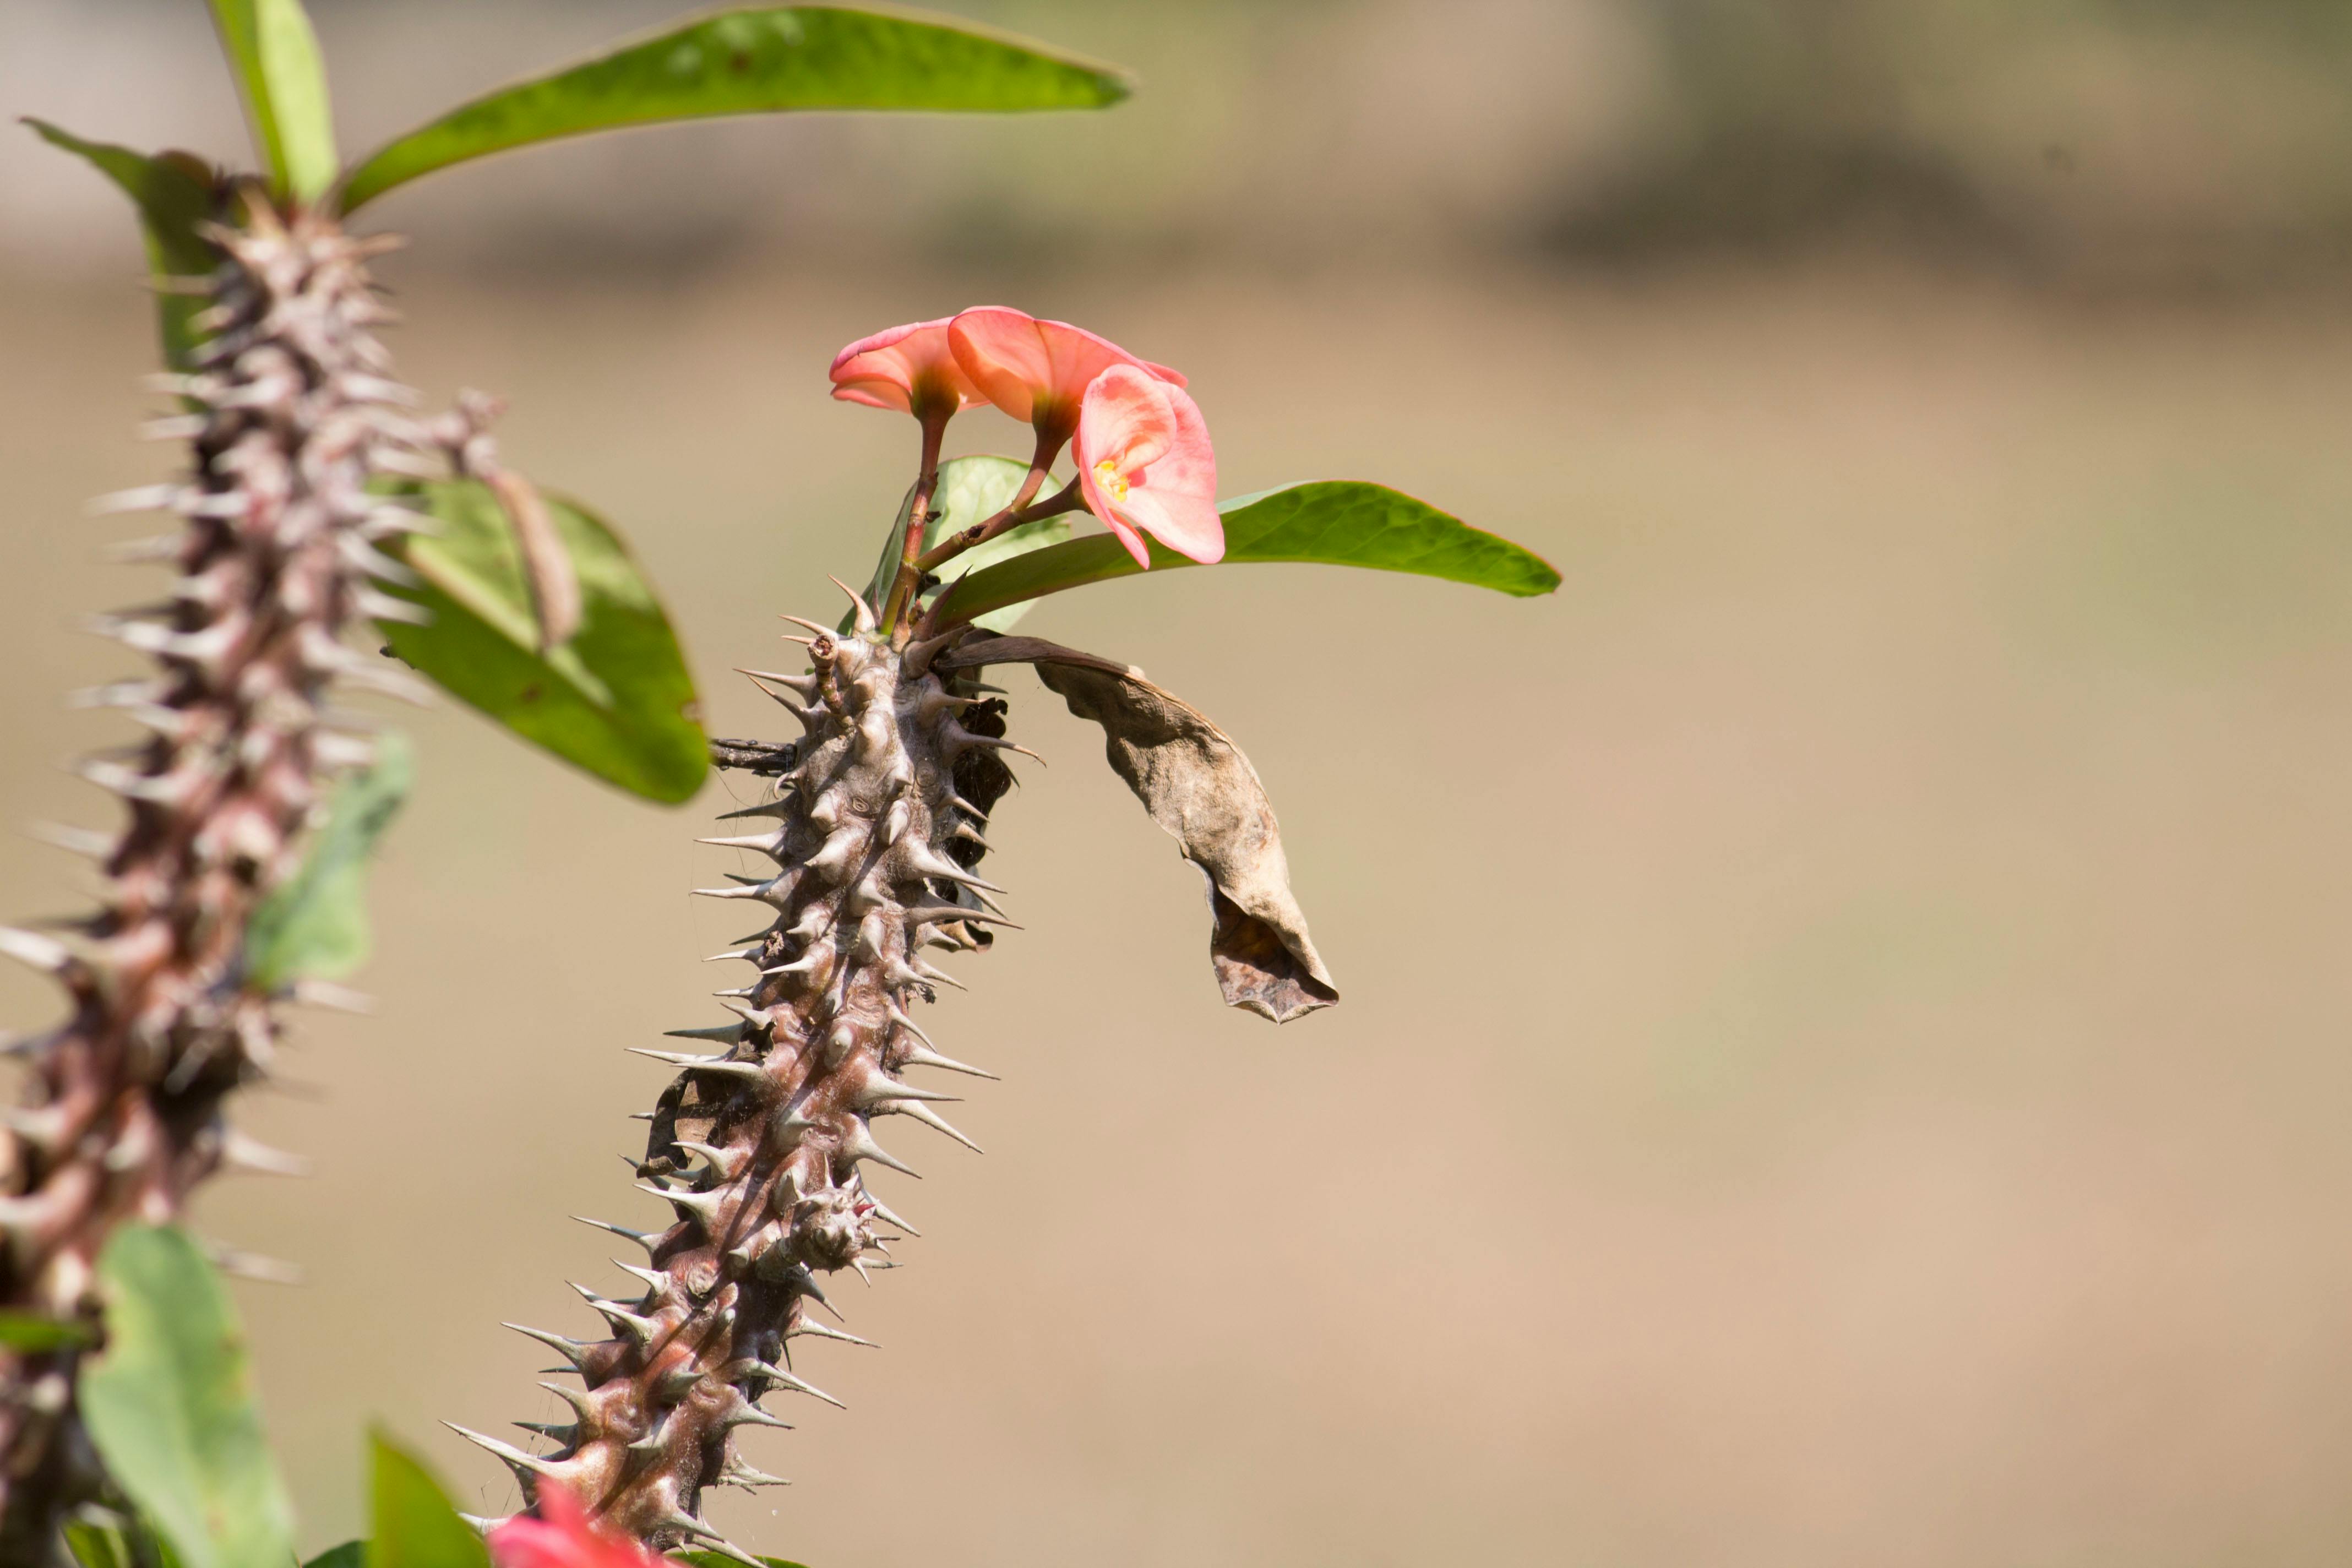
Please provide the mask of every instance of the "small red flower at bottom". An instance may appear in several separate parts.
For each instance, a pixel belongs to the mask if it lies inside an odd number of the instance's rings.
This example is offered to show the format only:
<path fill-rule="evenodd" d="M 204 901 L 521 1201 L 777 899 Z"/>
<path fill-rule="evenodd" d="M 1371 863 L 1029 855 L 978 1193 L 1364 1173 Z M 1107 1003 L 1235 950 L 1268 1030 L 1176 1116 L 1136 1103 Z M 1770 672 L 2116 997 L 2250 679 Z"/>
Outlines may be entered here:
<path fill-rule="evenodd" d="M 540 1518 L 518 1516 L 491 1530 L 486 1541 L 497 1568 L 677 1568 L 673 1560 L 649 1552 L 626 1539 L 600 1531 L 590 1522 L 581 1503 L 563 1486 L 543 1479 L 536 1489 Z"/>
<path fill-rule="evenodd" d="M 1142 532 L 1202 564 L 1222 560 L 1225 542 L 1215 499 L 1215 458 L 1204 420 L 1188 392 L 1132 365 L 1114 364 L 1100 373 L 1086 389 L 1076 435 L 1076 453 L 1082 494 L 1087 507 L 1112 531 L 1141 566 L 1150 565 Z"/>

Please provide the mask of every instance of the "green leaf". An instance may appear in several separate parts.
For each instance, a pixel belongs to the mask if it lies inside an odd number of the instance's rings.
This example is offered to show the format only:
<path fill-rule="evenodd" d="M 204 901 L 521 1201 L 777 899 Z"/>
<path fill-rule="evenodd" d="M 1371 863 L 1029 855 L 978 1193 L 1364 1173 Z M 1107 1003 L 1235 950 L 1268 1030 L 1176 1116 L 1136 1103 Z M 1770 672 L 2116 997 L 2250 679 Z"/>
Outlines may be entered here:
<path fill-rule="evenodd" d="M 302 1568 L 366 1568 L 366 1542 L 355 1540 L 341 1543 L 310 1560 Z"/>
<path fill-rule="evenodd" d="M 368 1568 L 489 1568 L 490 1560 L 481 1536 L 459 1514 L 431 1474 L 417 1459 L 379 1431 L 372 1436 L 371 1535 L 365 1561 Z"/>
<path fill-rule="evenodd" d="M 79 1402 L 90 1434 L 111 1475 L 188 1568 L 244 1568 L 288 1562 L 292 1556 L 290 1504 L 265 1442 L 244 1339 L 226 1293 L 194 1241 L 176 1228 L 129 1225 L 114 1234 L 100 1257 L 97 1277 L 106 1305 L 108 1348 L 83 1369 Z"/>
<path fill-rule="evenodd" d="M 313 202 L 332 185 L 339 168 L 326 80 L 315 33 L 299 0 L 210 0 L 215 26 L 243 93 L 257 143 L 277 191 L 305 202 Z"/>
<path fill-rule="evenodd" d="M 68 1521 L 61 1531 L 69 1553 L 79 1568 L 183 1568 L 175 1555 L 142 1521 L 118 1517 L 110 1511 L 91 1504 L 78 1517 Z"/>
<path fill-rule="evenodd" d="M 951 534 L 996 514 L 1013 500 L 1027 473 L 1027 463 L 1001 456 L 975 455 L 943 461 L 922 548 L 929 550 Z M 977 569 L 1067 539 L 1070 530 L 1066 518 L 1055 517 L 1023 524 L 944 563 L 936 574 L 944 584 Z M 868 601 L 879 607 L 896 574 L 911 513 L 913 487 L 904 499 L 868 591 Z M 1003 606 L 975 623 L 992 631 L 1004 632 L 1028 612 L 1030 602 Z M 937 588 L 921 596 L 920 605 L 932 604 L 942 590 Z"/>
<path fill-rule="evenodd" d="M 1549 594 L 1561 582 L 1558 571 L 1531 552 L 1393 489 L 1362 481 L 1318 481 L 1289 486 L 1220 503 L 1227 545 L 1223 563 L 1291 562 L 1349 565 L 1434 576 L 1521 596 Z M 973 572 L 949 595 L 947 617 L 971 621 L 1039 595 L 1138 574 L 1141 569 L 1114 536 L 1103 534 L 1075 539 Z M 1152 571 L 1176 570 L 1198 564 L 1154 542 L 1149 542 Z"/>
<path fill-rule="evenodd" d="M 607 524 L 577 503 L 550 493 L 542 498 L 575 569 L 583 604 L 579 628 L 570 639 L 543 654 L 519 548 L 494 494 L 478 481 L 451 480 L 419 485 L 410 490 L 442 526 L 438 535 L 411 537 L 402 553 L 424 582 L 419 588 L 387 588 L 431 611 L 431 624 L 378 623 L 392 652 L 472 706 L 582 769 L 640 795 L 672 804 L 693 796 L 708 771 L 708 742 L 698 718 L 697 691 L 669 620 L 622 541 Z"/>
<path fill-rule="evenodd" d="M 121 146 L 84 141 L 47 121 L 27 118 L 25 122 L 49 143 L 85 159 L 113 181 L 129 195 L 139 210 L 152 274 L 158 279 L 204 277 L 215 270 L 218 258 L 210 245 L 198 236 L 195 226 L 210 216 L 215 202 L 212 173 L 190 154 L 171 153 L 151 157 Z M 159 323 L 167 363 L 178 372 L 189 370 L 201 336 L 192 325 L 193 318 L 209 304 L 205 299 L 169 291 L 158 293 Z"/>
<path fill-rule="evenodd" d="M 85 1520 L 68 1521 L 62 1531 L 68 1550 L 79 1568 L 137 1568 L 137 1562 L 121 1526 Z"/>
<path fill-rule="evenodd" d="M 53 1319 L 35 1313 L 9 1311 L 0 1313 L 0 1346 L 17 1351 L 37 1353 L 65 1348 L 85 1346 L 95 1342 L 95 1336 L 85 1323 Z"/>
<path fill-rule="evenodd" d="M 835 6 L 757 6 L 722 12 L 624 44 L 578 65 L 493 91 L 383 147 L 349 175 L 342 202 L 348 212 L 408 180 L 462 161 L 541 142 L 632 125 L 693 118 L 810 110 L 1024 110 L 1096 108 L 1117 102 L 1131 90 L 1126 76 L 1115 68 L 951 19 L 877 14 Z"/>
<path fill-rule="evenodd" d="M 301 978 L 340 979 L 363 962 L 371 942 L 364 895 L 372 850 L 413 787 L 415 763 L 405 737 L 389 731 L 377 737 L 375 763 L 341 782 L 299 870 L 270 893 L 255 914 L 246 941 L 246 984 L 268 994 Z"/>

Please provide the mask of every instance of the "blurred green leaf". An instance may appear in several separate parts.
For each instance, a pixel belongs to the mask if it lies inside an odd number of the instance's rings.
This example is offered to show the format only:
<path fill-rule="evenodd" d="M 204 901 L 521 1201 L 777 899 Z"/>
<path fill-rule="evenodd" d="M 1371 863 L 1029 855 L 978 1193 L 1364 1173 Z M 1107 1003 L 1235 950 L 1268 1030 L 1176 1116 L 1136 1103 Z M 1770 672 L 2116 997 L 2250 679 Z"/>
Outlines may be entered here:
<path fill-rule="evenodd" d="M 548 140 L 638 124 L 692 118 L 810 110 L 1025 110 L 1094 108 L 1116 102 L 1130 90 L 1126 76 L 1114 68 L 946 17 L 878 14 L 832 6 L 758 6 L 723 12 L 630 42 L 578 65 L 490 92 L 380 149 L 350 174 L 342 202 L 347 212 L 409 180 L 456 163 Z"/>
<path fill-rule="evenodd" d="M 708 770 L 708 742 L 698 721 L 696 689 L 670 622 L 622 540 L 600 519 L 564 497 L 544 495 L 548 512 L 570 555 L 583 599 L 580 627 L 570 639 L 543 654 L 519 548 L 502 509 L 488 488 L 469 479 L 420 484 L 408 490 L 442 526 L 438 534 L 410 537 L 403 558 L 424 580 L 422 587 L 386 589 L 428 608 L 431 624 L 378 623 L 394 654 L 512 731 L 597 776 L 647 798 L 676 804 L 695 795 Z"/>
<path fill-rule="evenodd" d="M 341 1543 L 310 1560 L 302 1568 L 366 1568 L 366 1542 L 355 1540 Z"/>
<path fill-rule="evenodd" d="M 81 1516 L 69 1521 L 61 1531 L 69 1554 L 79 1568 L 182 1568 L 182 1564 L 166 1544 L 141 1520 L 111 1517 L 109 1510 L 92 1507 Z"/>
<path fill-rule="evenodd" d="M 992 517 L 1011 501 L 1027 473 L 1027 463 L 1001 456 L 975 455 L 943 461 L 922 548 L 929 549 L 952 533 Z M 1019 526 L 946 563 L 936 575 L 948 584 L 981 567 L 1059 542 L 1070 536 L 1067 519 L 1056 516 Z M 911 513 L 914 489 L 909 486 L 866 595 L 877 608 L 895 577 Z M 1029 611 L 1030 601 L 1003 607 L 979 618 L 976 624 L 991 631 L 1004 632 Z M 933 589 L 920 598 L 925 606 L 934 602 L 943 589 Z"/>
<path fill-rule="evenodd" d="M 67 1548 L 78 1568 L 139 1568 L 123 1530 L 118 1525 L 78 1519 L 66 1524 L 63 1532 Z"/>
<path fill-rule="evenodd" d="M 367 1568 L 489 1568 L 490 1560 L 481 1535 L 459 1515 L 430 1472 L 418 1460 L 378 1431 L 371 1438 L 372 1464 L 370 1538 L 365 1559 Z"/>
<path fill-rule="evenodd" d="M 218 263 L 214 250 L 194 230 L 210 215 L 215 201 L 211 173 L 197 160 L 186 153 L 142 154 L 121 146 L 84 141 L 44 121 L 28 118 L 24 121 L 51 144 L 86 159 L 129 195 L 139 210 L 152 274 L 157 279 L 206 277 Z M 159 321 L 166 363 L 183 373 L 192 367 L 193 352 L 201 339 L 190 322 L 209 303 L 205 299 L 175 292 L 160 292 L 158 298 Z"/>
<path fill-rule="evenodd" d="M 209 0 L 215 26 L 242 91 L 257 142 L 276 190 L 304 202 L 314 201 L 332 185 L 339 169 L 326 79 L 315 33 L 299 0 Z"/>
<path fill-rule="evenodd" d="M 83 1346 L 95 1342 L 95 1336 L 84 1323 L 50 1318 L 35 1313 L 9 1311 L 0 1313 L 0 1345 L 14 1350 L 37 1353 L 63 1348 Z"/>
<path fill-rule="evenodd" d="M 1292 562 L 1348 565 L 1429 575 L 1522 596 L 1551 593 L 1561 582 L 1558 572 L 1532 552 L 1386 487 L 1360 481 L 1318 481 L 1289 486 L 1220 503 L 1227 545 L 1223 563 Z M 947 617 L 970 621 L 1042 595 L 1138 574 L 1142 570 L 1115 537 L 1104 533 L 1067 541 L 972 573 L 947 595 Z M 1175 570 L 1199 564 L 1150 541 L 1152 571 Z"/>
<path fill-rule="evenodd" d="M 97 1276 L 106 1308 L 108 1347 L 83 1368 L 79 1403 L 91 1436 L 110 1474 L 187 1568 L 250 1568 L 293 1559 L 291 1507 L 268 1448 L 252 1388 L 247 1347 L 226 1292 L 195 1242 L 177 1228 L 130 1225 L 117 1231 L 101 1254 Z"/>
<path fill-rule="evenodd" d="M 375 762 L 338 784 L 324 822 L 314 837 L 305 861 L 296 874 L 273 890 L 256 912 L 247 933 L 245 962 L 247 984 L 267 994 L 301 978 L 336 979 L 353 971 L 364 960 L 371 943 L 365 896 L 372 850 L 414 785 L 414 761 L 407 741 L 394 731 L 377 736 Z"/>

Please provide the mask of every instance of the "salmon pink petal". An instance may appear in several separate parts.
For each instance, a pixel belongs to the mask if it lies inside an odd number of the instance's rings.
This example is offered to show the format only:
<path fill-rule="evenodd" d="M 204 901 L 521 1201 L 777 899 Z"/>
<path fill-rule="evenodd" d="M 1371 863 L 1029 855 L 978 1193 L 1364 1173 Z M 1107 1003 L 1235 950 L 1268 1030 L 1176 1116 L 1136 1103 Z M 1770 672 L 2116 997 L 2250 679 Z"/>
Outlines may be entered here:
<path fill-rule="evenodd" d="M 1134 366 L 1160 380 L 1181 386 L 1183 378 L 1166 367 L 1149 364 L 1097 335 L 1063 321 L 1037 319 L 1001 306 L 965 310 L 949 323 L 949 341 L 958 363 L 982 396 L 1010 416 L 1034 425 L 1042 442 L 1058 448 L 1076 427 L 1086 390 L 1098 375 L 1113 365 Z"/>
<path fill-rule="evenodd" d="M 836 355 L 830 371 L 835 398 L 942 420 L 961 409 L 984 400 L 959 365 L 948 342 L 948 319 L 896 327 L 852 343 Z"/>
<path fill-rule="evenodd" d="M 630 1541 L 598 1531 L 590 1523 L 582 1506 L 566 1487 L 543 1479 L 536 1490 L 541 1518 L 517 1516 L 491 1530 L 486 1541 L 496 1568 L 676 1568 L 673 1560 L 648 1552 Z"/>
<path fill-rule="evenodd" d="M 1149 553 L 1140 537 L 1145 532 L 1194 561 L 1208 564 L 1222 559 L 1225 543 L 1215 501 L 1216 478 L 1213 447 L 1196 403 L 1182 387 L 1153 377 L 1138 365 L 1116 364 L 1103 371 L 1084 393 L 1076 446 L 1082 495 L 1088 508 L 1114 532 L 1141 566 L 1149 567 Z"/>

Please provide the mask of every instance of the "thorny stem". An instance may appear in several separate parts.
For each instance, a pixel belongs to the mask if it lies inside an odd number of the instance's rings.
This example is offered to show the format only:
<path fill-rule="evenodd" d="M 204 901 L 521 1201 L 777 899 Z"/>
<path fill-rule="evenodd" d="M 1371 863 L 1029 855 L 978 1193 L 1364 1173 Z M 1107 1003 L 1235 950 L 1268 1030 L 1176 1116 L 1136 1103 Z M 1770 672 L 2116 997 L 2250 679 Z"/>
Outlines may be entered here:
<path fill-rule="evenodd" d="M 722 766 L 748 759 L 778 781 L 772 797 L 730 814 L 756 830 L 704 843 L 766 857 L 776 869 L 700 892 L 769 911 L 769 924 L 719 957 L 751 965 L 750 984 L 719 993 L 730 1022 L 672 1031 L 715 1052 L 642 1052 L 680 1070 L 656 1103 L 640 1178 L 676 1215 L 656 1230 L 588 1220 L 645 1249 L 646 1266 L 621 1265 L 638 1286 L 614 1298 L 580 1288 L 611 1332 L 593 1342 L 530 1327 L 519 1331 L 558 1351 L 583 1385 L 546 1384 L 572 1408 L 570 1424 L 531 1426 L 557 1446 L 539 1454 L 485 1434 L 459 1431 L 513 1468 L 531 1507 L 550 1482 L 570 1490 L 605 1528 L 666 1551 L 700 1545 L 752 1564 L 702 1513 L 712 1488 L 777 1484 L 744 1459 L 741 1429 L 788 1425 L 760 1402 L 780 1392 L 835 1401 L 802 1379 L 789 1351 L 803 1336 L 866 1342 L 825 1322 L 828 1274 L 895 1267 L 888 1244 L 913 1230 L 868 1187 L 875 1166 L 913 1174 L 877 1142 L 874 1123 L 894 1115 L 971 1145 L 932 1106 L 954 1095 L 910 1070 L 991 1076 L 940 1054 L 910 1013 L 953 980 L 929 963 L 929 950 L 982 951 L 1003 921 L 973 868 L 987 847 L 980 830 L 1013 779 L 1003 764 L 1004 705 L 950 689 L 964 679 L 933 667 L 942 647 L 892 647 L 861 599 L 851 633 L 810 638 L 810 673 L 751 675 L 805 731 L 788 746 L 729 742 L 717 755 Z"/>
<path fill-rule="evenodd" d="M 912 500 L 898 569 L 891 584 L 880 617 L 880 631 L 885 637 L 890 635 L 918 587 L 922 574 L 919 561 L 929 521 L 929 507 L 937 487 L 940 452 L 948 415 L 929 415 L 923 419 L 919 477 Z"/>
<path fill-rule="evenodd" d="M 419 689 L 341 641 L 346 629 L 414 611 L 372 587 L 406 574 L 376 547 L 412 531 L 418 519 L 372 492 L 376 476 L 430 471 L 432 444 L 373 328 L 389 319 L 363 265 L 386 241 L 352 239 L 318 213 L 285 214 L 247 187 L 242 226 L 202 229 L 218 250 L 208 340 L 177 386 L 191 412 L 150 432 L 190 440 L 188 469 L 173 483 L 115 500 L 115 510 L 166 510 L 182 523 L 142 552 L 177 564 L 178 584 L 167 605 L 108 618 L 103 629 L 154 662 L 148 678 L 93 692 L 87 701 L 122 709 L 154 732 L 140 748 L 85 764 L 85 777 L 124 798 L 128 819 L 115 833 L 69 833 L 63 842 L 100 857 L 106 879 L 100 909 L 69 942 L 39 932 L 0 931 L 0 950 L 54 974 L 69 1002 L 65 1021 L 24 1044 L 23 1100 L 0 1131 L 0 1310 L 93 1323 L 95 1263 L 119 1224 L 180 1219 L 194 1188 L 220 1167 L 285 1170 L 290 1163 L 235 1131 L 223 1113 L 234 1089 L 268 1076 L 278 1032 L 278 1002 L 246 973 L 247 924 L 261 902 L 299 863 L 304 832 L 330 779 L 372 756 L 366 738 L 330 705 L 336 684 L 411 694 Z M 75 1351 L 0 1350 L 0 1563 L 50 1563 L 66 1510 L 101 1493 L 104 1479 L 77 1414 Z"/>

